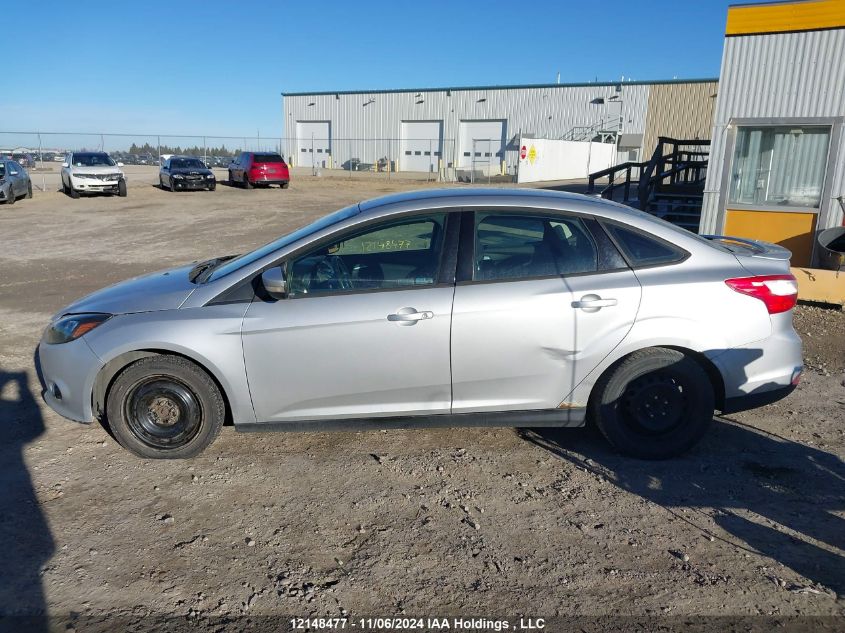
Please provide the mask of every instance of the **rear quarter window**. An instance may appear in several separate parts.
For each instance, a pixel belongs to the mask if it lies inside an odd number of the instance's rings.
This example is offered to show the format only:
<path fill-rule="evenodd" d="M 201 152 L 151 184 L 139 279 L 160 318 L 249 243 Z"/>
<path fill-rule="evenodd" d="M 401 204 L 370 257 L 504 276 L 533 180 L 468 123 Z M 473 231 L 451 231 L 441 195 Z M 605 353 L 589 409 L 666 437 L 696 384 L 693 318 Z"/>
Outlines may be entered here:
<path fill-rule="evenodd" d="M 671 264 L 683 261 L 689 255 L 683 249 L 661 239 L 617 224 L 605 223 L 604 225 L 610 235 L 633 267 L 645 267 Z"/>

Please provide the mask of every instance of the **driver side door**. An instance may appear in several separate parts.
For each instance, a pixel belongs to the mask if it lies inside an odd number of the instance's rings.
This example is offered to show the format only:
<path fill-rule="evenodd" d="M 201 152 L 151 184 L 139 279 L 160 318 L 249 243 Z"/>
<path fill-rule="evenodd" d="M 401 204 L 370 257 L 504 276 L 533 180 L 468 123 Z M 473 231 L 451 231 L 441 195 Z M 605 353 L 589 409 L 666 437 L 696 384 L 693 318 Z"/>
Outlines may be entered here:
<path fill-rule="evenodd" d="M 276 422 L 400 416 L 451 412 L 450 336 L 458 214 L 439 212 L 379 220 L 365 228 L 354 228 L 297 253 L 284 262 L 289 292 L 285 300 L 254 299 L 246 313 L 242 327 L 243 349 L 251 395 L 258 422 Z"/>

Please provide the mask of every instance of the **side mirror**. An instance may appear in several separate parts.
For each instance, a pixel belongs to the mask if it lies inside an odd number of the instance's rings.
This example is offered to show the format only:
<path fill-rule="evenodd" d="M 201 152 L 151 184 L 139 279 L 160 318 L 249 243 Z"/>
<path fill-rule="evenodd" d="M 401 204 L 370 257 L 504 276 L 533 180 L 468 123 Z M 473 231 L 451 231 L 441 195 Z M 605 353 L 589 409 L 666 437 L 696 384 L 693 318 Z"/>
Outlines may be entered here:
<path fill-rule="evenodd" d="M 119 167 L 123 167 L 124 165 L 124 163 L 122 162 L 117 162 L 117 166 Z"/>
<path fill-rule="evenodd" d="M 19 172 L 14 170 L 10 170 L 10 175 L 13 176 L 18 175 Z"/>
<path fill-rule="evenodd" d="M 283 270 L 279 265 L 264 271 L 261 276 L 263 286 L 269 295 L 276 299 L 284 299 L 287 293 L 287 286 Z"/>
<path fill-rule="evenodd" d="M 62 165 L 63 168 L 67 168 L 69 167 L 69 163 L 67 162 L 63 162 Z"/>

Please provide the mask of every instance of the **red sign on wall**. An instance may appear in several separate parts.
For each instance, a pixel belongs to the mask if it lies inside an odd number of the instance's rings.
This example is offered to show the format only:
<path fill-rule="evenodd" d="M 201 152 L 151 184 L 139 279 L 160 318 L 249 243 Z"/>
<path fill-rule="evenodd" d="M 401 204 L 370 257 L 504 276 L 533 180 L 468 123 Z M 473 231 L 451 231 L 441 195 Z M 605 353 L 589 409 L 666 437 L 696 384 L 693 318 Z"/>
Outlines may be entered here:
<path fill-rule="evenodd" d="M 527 154 L 527 150 L 526 146 L 523 145 L 520 150 L 520 157 L 523 161 L 525 159 Z"/>

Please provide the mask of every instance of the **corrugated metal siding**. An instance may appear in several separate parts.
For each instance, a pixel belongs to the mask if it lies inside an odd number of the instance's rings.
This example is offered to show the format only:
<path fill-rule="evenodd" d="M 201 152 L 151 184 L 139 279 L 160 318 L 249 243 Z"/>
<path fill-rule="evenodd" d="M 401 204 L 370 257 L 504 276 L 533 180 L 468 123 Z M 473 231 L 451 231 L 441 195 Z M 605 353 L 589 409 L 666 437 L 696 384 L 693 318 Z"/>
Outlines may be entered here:
<path fill-rule="evenodd" d="M 284 96 L 283 103 L 286 135 L 295 136 L 296 121 L 331 121 L 333 158 L 335 166 L 352 157 L 371 162 L 383 156 L 397 156 L 402 120 L 443 120 L 444 158 L 454 161 L 460 120 L 502 119 L 506 121 L 506 137 L 508 141 L 506 160 L 510 166 L 516 165 L 518 152 L 517 141 L 520 134 L 531 134 L 538 137 L 559 138 L 574 127 L 591 125 L 606 117 L 618 116 L 620 108 L 618 101 L 600 105 L 589 103 L 596 98 L 620 97 L 625 133 L 643 133 L 650 85 L 627 85 L 623 83 L 618 93 L 613 85 L 577 86 L 550 86 L 535 88 L 482 89 L 442 91 L 361 93 L 306 96 Z M 295 154 L 295 148 L 285 147 L 286 154 Z M 394 143 L 373 139 L 398 139 Z M 345 139 L 364 139 L 357 142 Z"/>
<path fill-rule="evenodd" d="M 667 136 L 680 139 L 709 139 L 712 130 L 718 82 L 675 84 L 652 85 L 649 95 L 647 109 L 647 118 L 642 146 L 644 160 L 650 156 L 657 143 L 658 136 Z"/>
<path fill-rule="evenodd" d="M 792 118 L 845 117 L 845 29 L 823 31 L 731 37 L 725 39 L 720 84 L 713 130 L 710 162 L 706 187 L 701 227 L 703 233 L 719 232 L 719 194 L 723 186 L 722 175 L 724 166 L 728 124 L 735 118 Z M 830 193 L 832 197 L 845 194 L 845 135 L 840 127 L 839 148 L 834 160 L 832 187 Z M 842 211 L 837 202 L 829 198 L 823 202 L 819 220 L 820 229 L 842 223 Z"/>

